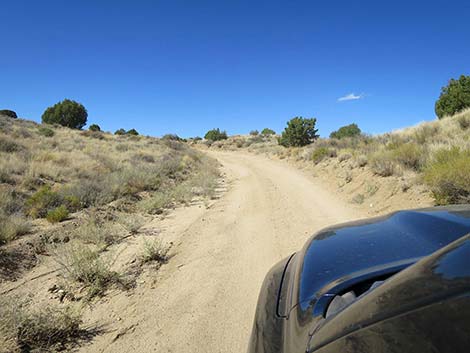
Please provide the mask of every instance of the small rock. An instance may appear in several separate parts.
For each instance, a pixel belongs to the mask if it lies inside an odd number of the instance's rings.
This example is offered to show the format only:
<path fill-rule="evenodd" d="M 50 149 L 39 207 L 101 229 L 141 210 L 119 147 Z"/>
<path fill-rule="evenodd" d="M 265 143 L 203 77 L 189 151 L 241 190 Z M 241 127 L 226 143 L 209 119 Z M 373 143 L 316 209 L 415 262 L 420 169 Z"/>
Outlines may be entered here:
<path fill-rule="evenodd" d="M 59 289 L 59 287 L 55 284 L 53 285 L 49 288 L 48 289 L 49 292 L 54 293 L 58 291 Z"/>

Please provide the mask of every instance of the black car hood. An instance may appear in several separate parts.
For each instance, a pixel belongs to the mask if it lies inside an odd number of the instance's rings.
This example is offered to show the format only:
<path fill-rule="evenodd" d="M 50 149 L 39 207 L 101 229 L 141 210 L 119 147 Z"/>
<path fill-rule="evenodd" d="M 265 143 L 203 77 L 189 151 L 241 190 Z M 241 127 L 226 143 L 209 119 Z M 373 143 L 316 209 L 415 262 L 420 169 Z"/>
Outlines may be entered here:
<path fill-rule="evenodd" d="M 386 216 L 344 224 L 325 229 L 312 237 L 302 250 L 303 263 L 298 268 L 297 279 L 292 304 L 299 304 L 305 308 L 317 301 L 328 292 L 330 288 L 339 286 L 350 277 L 360 277 L 361 273 L 379 272 L 383 269 L 398 271 L 414 263 L 423 257 L 443 247 L 470 232 L 470 206 L 461 206 L 443 207 L 406 211 L 400 211 Z"/>

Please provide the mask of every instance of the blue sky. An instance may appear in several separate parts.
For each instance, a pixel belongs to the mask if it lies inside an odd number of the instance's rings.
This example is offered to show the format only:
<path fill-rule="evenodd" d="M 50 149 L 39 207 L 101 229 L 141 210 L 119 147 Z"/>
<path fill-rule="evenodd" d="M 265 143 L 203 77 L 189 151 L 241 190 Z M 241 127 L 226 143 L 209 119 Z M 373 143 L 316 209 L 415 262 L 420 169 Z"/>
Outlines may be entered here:
<path fill-rule="evenodd" d="M 0 20 L 0 109 L 13 109 L 22 117 L 38 121 L 45 108 L 67 97 L 85 104 L 89 114 L 89 123 L 98 123 L 103 129 L 113 131 L 121 127 L 134 128 L 143 133 L 157 136 L 166 133 L 176 133 L 183 137 L 202 135 L 210 128 L 219 127 L 233 134 L 269 127 L 281 132 L 287 120 L 295 116 L 317 117 L 320 135 L 325 136 L 342 125 L 356 122 L 365 132 L 378 133 L 434 119 L 434 103 L 449 78 L 470 73 L 470 1 L 279 1 L 181 0 L 151 1 L 35 1 L 2 1 Z M 349 96 L 350 100 L 337 100 Z"/>

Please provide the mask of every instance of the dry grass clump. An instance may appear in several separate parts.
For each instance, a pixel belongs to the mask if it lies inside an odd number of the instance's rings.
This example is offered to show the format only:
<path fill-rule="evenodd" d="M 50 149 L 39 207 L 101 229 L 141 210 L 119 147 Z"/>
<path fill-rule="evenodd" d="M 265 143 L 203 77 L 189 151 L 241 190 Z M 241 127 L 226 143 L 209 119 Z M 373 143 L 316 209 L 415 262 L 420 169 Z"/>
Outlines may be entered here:
<path fill-rule="evenodd" d="M 68 244 L 57 250 L 55 258 L 60 267 L 60 272 L 61 276 L 69 286 L 80 285 L 88 289 L 88 298 L 103 294 L 110 285 L 121 283 L 120 275 L 116 272 L 111 270 L 112 261 L 101 254 L 99 250 L 91 246 L 84 245 L 79 243 Z"/>
<path fill-rule="evenodd" d="M 158 239 L 152 241 L 144 240 L 142 252 L 140 257 L 142 263 L 156 262 L 159 265 L 168 262 L 168 254 L 169 248 L 165 245 Z"/>
<path fill-rule="evenodd" d="M 101 249 L 104 249 L 110 245 L 117 243 L 122 237 L 119 233 L 115 226 L 109 222 L 104 221 L 99 219 L 94 215 L 90 215 L 88 219 L 75 230 L 73 236 L 81 241 L 86 244 L 92 244 L 96 246 Z"/>
<path fill-rule="evenodd" d="M 316 164 L 317 164 L 326 158 L 331 158 L 336 157 L 337 153 L 335 149 L 324 147 L 319 147 L 314 149 L 310 157 L 312 161 Z"/>
<path fill-rule="evenodd" d="M 392 152 L 390 151 L 381 150 L 374 153 L 370 155 L 368 163 L 372 171 L 377 175 L 384 177 L 393 176 L 397 171 L 397 166 Z"/>
<path fill-rule="evenodd" d="M 5 216 L 4 214 L 0 214 L 0 245 L 7 243 L 15 239 L 19 236 L 29 233 L 31 229 L 31 223 L 27 220 L 20 216 L 15 215 Z"/>
<path fill-rule="evenodd" d="M 62 351 L 82 337 L 86 331 L 81 328 L 82 321 L 80 313 L 69 307 L 45 306 L 34 308 L 26 301 L 17 298 L 5 297 L 0 300 L 0 353 L 29 352 L 55 352 Z"/>

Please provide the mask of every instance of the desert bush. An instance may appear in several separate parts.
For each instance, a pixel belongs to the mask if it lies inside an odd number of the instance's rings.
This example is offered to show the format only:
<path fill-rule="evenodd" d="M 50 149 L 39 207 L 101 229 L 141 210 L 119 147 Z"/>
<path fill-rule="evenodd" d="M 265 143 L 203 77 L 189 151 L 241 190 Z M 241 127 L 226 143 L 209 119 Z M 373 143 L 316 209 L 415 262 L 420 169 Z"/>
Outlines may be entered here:
<path fill-rule="evenodd" d="M 94 130 L 86 130 L 88 131 L 84 131 L 80 134 L 83 136 L 100 140 L 104 140 L 105 138 L 105 136 L 103 132 Z"/>
<path fill-rule="evenodd" d="M 91 124 L 89 127 L 89 129 L 90 131 L 101 132 L 101 129 L 99 125 L 95 124 Z"/>
<path fill-rule="evenodd" d="M 66 347 L 66 345 L 74 342 L 80 338 L 85 332 L 81 327 L 82 321 L 80 312 L 69 307 L 63 307 L 44 305 L 35 308 L 27 301 L 23 299 L 14 297 L 5 297 L 0 300 L 0 353 L 25 352 L 40 352 L 63 351 Z"/>
<path fill-rule="evenodd" d="M 146 218 L 135 215 L 131 215 L 130 217 L 125 217 L 121 216 L 118 221 L 121 226 L 128 232 L 131 234 L 137 234 L 144 225 L 146 222 Z"/>
<path fill-rule="evenodd" d="M 62 221 L 68 218 L 69 214 L 69 212 L 66 206 L 62 205 L 60 206 L 48 211 L 46 215 L 46 219 L 51 223 L 57 223 Z"/>
<path fill-rule="evenodd" d="M 126 133 L 126 135 L 137 136 L 139 135 L 138 131 L 135 129 L 133 128 L 129 130 Z"/>
<path fill-rule="evenodd" d="M 56 104 L 55 105 L 46 109 L 42 116 L 42 122 L 49 124 L 57 124 L 68 127 L 74 129 L 80 129 L 86 125 L 88 113 L 83 105 L 73 100 L 66 99 Z"/>
<path fill-rule="evenodd" d="M 392 155 L 395 160 L 400 164 L 407 168 L 419 171 L 423 165 L 425 160 L 425 152 L 423 148 L 419 145 L 415 143 L 409 142 L 411 143 L 406 143 L 401 145 L 393 151 Z"/>
<path fill-rule="evenodd" d="M 341 138 L 360 136 L 361 132 L 360 128 L 354 123 L 352 123 L 352 124 L 344 126 L 335 131 L 330 134 L 330 138 L 343 139 Z"/>
<path fill-rule="evenodd" d="M 60 275 L 65 281 L 71 284 L 77 283 L 83 285 L 88 288 L 88 295 L 90 298 L 94 296 L 103 294 L 109 286 L 120 282 L 120 277 L 118 273 L 111 270 L 111 261 L 101 256 L 98 250 L 86 245 L 76 244 L 66 244 L 55 254 L 55 261 L 60 265 Z"/>
<path fill-rule="evenodd" d="M 464 114 L 466 115 L 461 115 L 457 117 L 457 120 L 459 125 L 462 130 L 467 130 L 470 126 L 470 114 Z"/>
<path fill-rule="evenodd" d="M 126 130 L 122 128 L 121 128 L 117 130 L 116 130 L 114 134 L 117 135 L 124 135 L 126 134 Z"/>
<path fill-rule="evenodd" d="M 430 188 L 436 204 L 441 205 L 460 203 L 470 203 L 470 150 L 462 150 L 455 147 L 451 149 L 442 149 L 437 151 L 424 170 L 424 180 Z"/>
<path fill-rule="evenodd" d="M 178 141 L 181 142 L 185 140 L 183 139 L 176 134 L 166 134 L 162 136 L 161 139 L 164 140 Z"/>
<path fill-rule="evenodd" d="M 347 152 L 345 152 L 341 153 L 338 157 L 338 160 L 341 162 L 348 160 L 352 158 L 352 155 L 351 154 Z"/>
<path fill-rule="evenodd" d="M 63 200 L 60 194 L 52 190 L 50 186 L 43 186 L 28 199 L 26 201 L 26 210 L 29 215 L 34 218 L 42 218 L 46 216 L 48 212 L 62 204 Z"/>
<path fill-rule="evenodd" d="M 11 118 L 16 119 L 17 117 L 17 116 L 16 112 L 15 112 L 11 110 L 3 109 L 5 110 L 0 110 L 0 115 L 1 115 Z"/>
<path fill-rule="evenodd" d="M 439 98 L 435 104 L 435 112 L 439 119 L 444 117 L 453 115 L 465 109 L 470 107 L 470 76 L 461 75 L 459 79 L 451 79 L 447 86 L 443 87 Z"/>
<path fill-rule="evenodd" d="M 157 262 L 159 264 L 167 263 L 168 259 L 168 254 L 169 248 L 165 245 L 158 239 L 152 241 L 144 240 L 143 247 L 141 255 L 141 263 Z"/>
<path fill-rule="evenodd" d="M 39 127 L 37 131 L 39 135 L 46 137 L 51 137 L 55 135 L 54 130 L 51 129 L 47 127 Z"/>
<path fill-rule="evenodd" d="M 289 121 L 280 138 L 279 139 L 279 144 L 285 147 L 299 147 L 307 145 L 311 143 L 318 138 L 317 131 L 319 130 L 315 129 L 316 119 L 311 117 L 311 119 L 299 117 L 295 117 Z"/>
<path fill-rule="evenodd" d="M 8 216 L 0 213 L 0 245 L 7 243 L 13 240 L 19 236 L 26 234 L 31 230 L 31 223 L 22 217 L 18 215 L 10 215 Z"/>
<path fill-rule="evenodd" d="M 363 194 L 359 193 L 360 194 L 356 194 L 351 200 L 352 203 L 359 204 L 363 204 L 365 200 L 365 196 Z"/>
<path fill-rule="evenodd" d="M 428 124 L 421 126 L 415 130 L 414 137 L 414 139 L 418 144 L 423 145 L 430 142 L 434 136 L 435 137 L 438 134 L 440 129 L 439 125 L 433 124 Z"/>
<path fill-rule="evenodd" d="M 360 155 L 355 158 L 355 162 L 358 167 L 363 167 L 367 165 L 368 161 L 368 160 L 367 156 L 363 155 Z"/>
<path fill-rule="evenodd" d="M 329 157 L 329 158 L 337 156 L 336 155 L 336 150 L 324 147 L 319 147 L 315 149 L 314 149 L 311 155 L 311 160 L 316 164 Z"/>
<path fill-rule="evenodd" d="M 6 188 L 0 187 L 0 214 L 9 215 L 15 214 L 21 211 L 23 206 L 23 201 L 22 196 L 17 193 L 13 188 Z"/>
<path fill-rule="evenodd" d="M 73 203 L 74 209 L 85 208 L 92 206 L 97 206 L 106 204 L 114 200 L 116 196 L 113 189 L 113 181 L 97 176 L 93 178 L 85 178 L 73 183 L 62 190 L 63 198 L 67 197 L 71 200 L 75 200 Z"/>
<path fill-rule="evenodd" d="M 257 136 L 259 135 L 259 131 L 257 130 L 252 130 L 248 133 L 252 136 Z"/>
<path fill-rule="evenodd" d="M 141 207 L 147 212 L 151 214 L 159 214 L 163 213 L 164 209 L 165 209 L 171 206 L 173 202 L 173 198 L 170 192 L 166 191 L 159 191 L 154 193 L 150 199 L 143 200 L 141 203 Z"/>
<path fill-rule="evenodd" d="M 12 139 L 6 136 L 4 136 L 0 135 L 0 152 L 13 153 L 24 149 L 24 146 L 16 142 Z"/>
<path fill-rule="evenodd" d="M 392 176 L 396 172 L 397 168 L 395 159 L 392 151 L 377 151 L 370 156 L 368 162 L 372 171 L 376 174 L 383 177 Z"/>
<path fill-rule="evenodd" d="M 207 140 L 211 141 L 215 141 L 224 140 L 228 138 L 226 131 L 222 131 L 218 128 L 210 130 L 205 134 L 204 138 Z"/>
<path fill-rule="evenodd" d="M 273 130 L 268 128 L 264 128 L 261 132 L 262 135 L 267 136 L 271 135 L 275 135 L 277 133 Z"/>
<path fill-rule="evenodd" d="M 118 242 L 120 239 L 119 232 L 110 224 L 99 220 L 95 215 L 91 215 L 88 220 L 77 228 L 74 233 L 74 236 L 79 239 L 86 244 L 92 244 L 97 246 L 102 249 L 108 247 L 108 246 Z"/>

